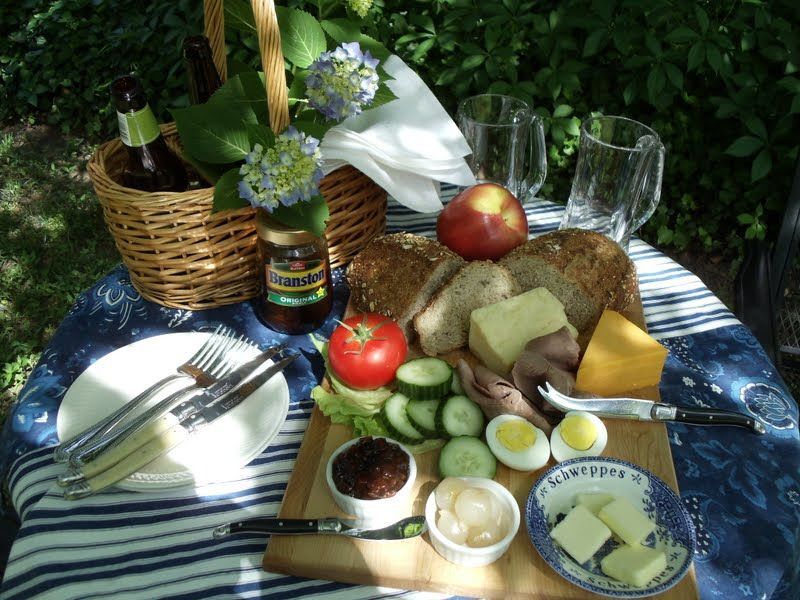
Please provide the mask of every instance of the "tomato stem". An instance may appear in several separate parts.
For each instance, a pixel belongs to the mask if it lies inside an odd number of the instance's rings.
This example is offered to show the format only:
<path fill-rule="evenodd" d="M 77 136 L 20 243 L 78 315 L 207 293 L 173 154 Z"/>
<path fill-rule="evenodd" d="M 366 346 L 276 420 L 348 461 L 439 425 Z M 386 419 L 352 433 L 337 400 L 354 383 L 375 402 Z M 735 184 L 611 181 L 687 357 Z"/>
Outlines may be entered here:
<path fill-rule="evenodd" d="M 351 335 L 345 341 L 347 344 L 358 343 L 359 347 L 357 350 L 346 350 L 343 354 L 362 354 L 368 341 L 387 341 L 389 338 L 381 337 L 375 337 L 374 333 L 385 324 L 391 322 L 389 319 L 380 322 L 371 328 L 367 326 L 367 315 L 364 315 L 361 323 L 353 327 L 339 320 L 336 321 L 343 327 L 350 332 Z"/>

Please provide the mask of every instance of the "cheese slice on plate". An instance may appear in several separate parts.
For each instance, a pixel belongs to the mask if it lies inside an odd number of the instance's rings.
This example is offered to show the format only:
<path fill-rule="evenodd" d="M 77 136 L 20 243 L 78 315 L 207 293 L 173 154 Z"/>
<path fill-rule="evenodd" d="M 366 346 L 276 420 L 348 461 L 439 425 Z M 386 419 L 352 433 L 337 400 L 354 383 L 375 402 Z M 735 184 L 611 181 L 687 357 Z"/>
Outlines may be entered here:
<path fill-rule="evenodd" d="M 612 396 L 627 391 L 659 384 L 667 353 L 667 349 L 637 326 L 615 311 L 605 310 L 594 332 L 585 352 L 577 373 L 575 389 L 604 396 Z"/>

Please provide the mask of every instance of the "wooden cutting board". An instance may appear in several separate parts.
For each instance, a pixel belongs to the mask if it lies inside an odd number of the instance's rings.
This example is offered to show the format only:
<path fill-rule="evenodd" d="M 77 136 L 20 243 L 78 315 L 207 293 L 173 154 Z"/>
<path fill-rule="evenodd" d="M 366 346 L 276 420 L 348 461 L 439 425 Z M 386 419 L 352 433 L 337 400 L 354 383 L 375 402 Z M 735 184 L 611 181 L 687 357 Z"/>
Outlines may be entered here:
<path fill-rule="evenodd" d="M 409 540 L 392 542 L 372 542 L 332 536 L 272 536 L 262 562 L 264 570 L 303 577 L 411 590 L 427 591 L 487 598 L 594 598 L 598 596 L 571 584 L 550 568 L 539 555 L 528 535 L 523 509 L 530 491 L 539 476 L 556 463 L 552 458 L 546 466 L 532 473 L 515 472 L 499 463 L 495 480 L 509 488 L 521 507 L 522 524 L 508 552 L 498 561 L 485 567 L 467 568 L 450 563 L 437 554 L 426 535 Z M 337 507 L 327 488 L 325 477 L 326 464 L 333 451 L 353 435 L 348 427 L 332 423 L 315 407 L 279 512 L 281 518 L 317 518 L 325 516 L 345 516 Z M 646 468 L 662 479 L 677 492 L 678 488 L 665 425 L 605 418 L 609 439 L 603 455 L 623 459 Z M 436 471 L 438 450 L 415 456 L 418 468 L 415 490 L 407 512 L 397 517 L 424 513 L 425 500 L 439 481 Z M 657 597 L 667 599 L 694 599 L 698 597 L 693 566 L 682 581 Z M 625 315 L 639 325 L 644 323 L 641 302 Z M 658 388 L 637 389 L 636 397 L 658 400 Z"/>

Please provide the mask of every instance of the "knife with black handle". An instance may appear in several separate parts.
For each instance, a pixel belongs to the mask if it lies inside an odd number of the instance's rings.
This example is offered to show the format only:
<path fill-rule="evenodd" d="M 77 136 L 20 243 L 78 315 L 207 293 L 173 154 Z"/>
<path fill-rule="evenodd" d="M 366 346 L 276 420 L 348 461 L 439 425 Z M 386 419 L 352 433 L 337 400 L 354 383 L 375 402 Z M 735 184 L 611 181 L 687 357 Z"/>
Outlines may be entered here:
<path fill-rule="evenodd" d="M 219 538 L 238 533 L 258 533 L 276 535 L 342 535 L 358 539 L 375 540 L 399 540 L 412 538 L 420 535 L 427 531 L 427 524 L 424 516 L 412 516 L 387 526 L 375 529 L 358 528 L 355 521 L 333 517 L 317 519 L 301 519 L 267 518 L 251 519 L 218 526 L 212 532 L 213 538 Z"/>
<path fill-rule="evenodd" d="M 171 412 L 164 415 L 157 425 L 146 427 L 133 434 L 122 443 L 107 451 L 113 455 L 104 462 L 108 466 L 101 471 L 95 468 L 91 471 L 92 475 L 67 487 L 64 492 L 64 498 L 71 500 L 80 499 L 94 494 L 120 481 L 169 451 L 185 440 L 191 433 L 204 427 L 237 406 L 276 374 L 297 358 L 296 354 L 281 359 L 233 390 L 226 392 L 194 413 L 180 420 Z"/>
<path fill-rule="evenodd" d="M 665 422 L 671 421 L 699 425 L 723 425 L 743 427 L 757 434 L 764 434 L 767 430 L 762 423 L 750 415 L 725 410 L 706 408 L 688 408 L 637 398 L 573 398 L 560 393 L 548 382 L 545 389 L 539 386 L 538 391 L 545 400 L 560 411 L 587 411 L 605 417 L 646 421 Z"/>

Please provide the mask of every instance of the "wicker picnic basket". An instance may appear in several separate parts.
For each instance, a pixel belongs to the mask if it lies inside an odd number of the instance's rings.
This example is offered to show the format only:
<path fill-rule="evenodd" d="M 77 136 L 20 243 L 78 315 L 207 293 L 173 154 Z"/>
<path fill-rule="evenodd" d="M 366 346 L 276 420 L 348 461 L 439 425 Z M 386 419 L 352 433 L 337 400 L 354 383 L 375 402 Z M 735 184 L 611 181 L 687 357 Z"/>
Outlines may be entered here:
<path fill-rule="evenodd" d="M 234 303 L 254 297 L 258 292 L 255 220 L 255 209 L 247 208 L 212 213 L 214 188 L 195 189 L 183 192 L 149 193 L 125 187 L 119 183 L 127 154 L 120 140 L 115 139 L 100 146 L 89 162 L 88 169 L 107 224 L 135 287 L 144 298 L 165 306 L 196 310 Z M 345 265 L 375 236 L 385 232 L 387 193 L 364 174 L 348 165 L 327 175 L 319 186 L 331 212 L 326 233 L 332 267 Z M 289 125 L 287 86 L 275 7 L 273 0 L 252 0 L 264 73 L 271 128 L 278 133 Z M 210 41 L 215 63 L 223 81 L 226 77 L 223 0 L 204 0 L 205 32 Z M 174 124 L 162 125 L 162 132 L 171 149 L 180 150 L 180 141 Z"/>

